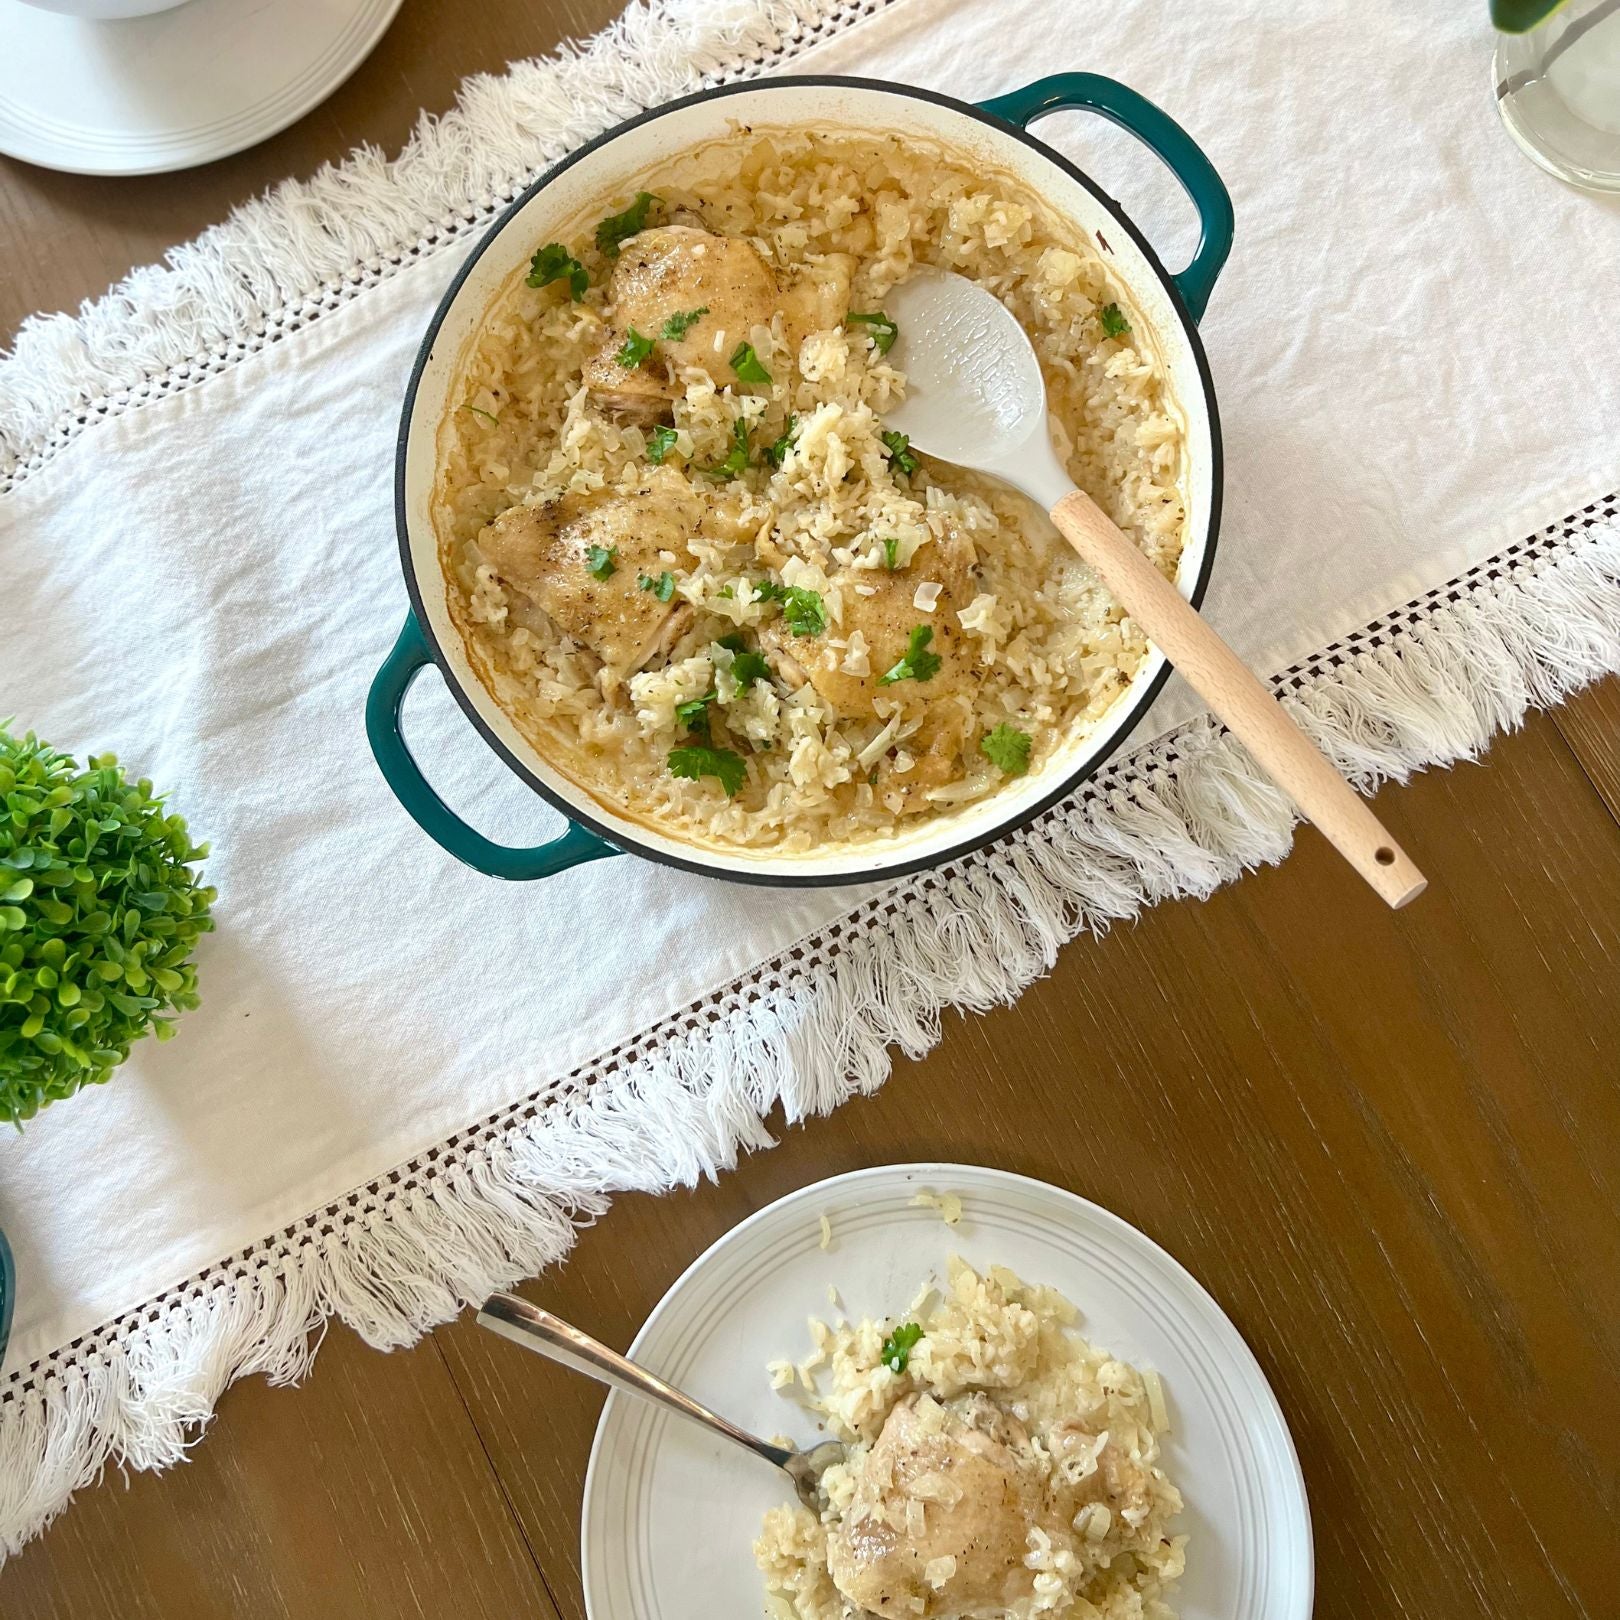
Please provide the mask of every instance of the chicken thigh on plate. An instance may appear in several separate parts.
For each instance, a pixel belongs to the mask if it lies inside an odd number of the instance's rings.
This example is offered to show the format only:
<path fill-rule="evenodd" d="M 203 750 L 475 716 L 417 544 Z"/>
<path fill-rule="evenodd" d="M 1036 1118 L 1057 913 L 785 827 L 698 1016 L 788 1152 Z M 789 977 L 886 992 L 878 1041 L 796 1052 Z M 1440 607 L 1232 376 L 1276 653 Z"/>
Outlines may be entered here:
<path fill-rule="evenodd" d="M 946 1407 L 926 1394 L 907 1397 L 894 1408 L 862 1466 L 851 1503 L 828 1539 L 828 1569 L 839 1592 L 861 1611 L 884 1620 L 971 1620 L 1000 1613 L 1033 1591 L 1033 1573 L 1025 1564 L 1030 1526 L 1041 1521 L 1045 1489 L 1023 1426 L 987 1401 L 972 1398 Z"/>

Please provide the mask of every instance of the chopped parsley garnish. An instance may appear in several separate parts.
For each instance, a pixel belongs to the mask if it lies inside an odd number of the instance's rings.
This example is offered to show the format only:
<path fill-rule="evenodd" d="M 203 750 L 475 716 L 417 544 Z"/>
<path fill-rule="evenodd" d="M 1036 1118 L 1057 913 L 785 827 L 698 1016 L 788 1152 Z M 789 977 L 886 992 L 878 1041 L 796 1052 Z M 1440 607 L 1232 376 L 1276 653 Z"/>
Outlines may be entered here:
<path fill-rule="evenodd" d="M 464 408 L 470 412 L 486 420 L 492 425 L 498 425 L 499 419 L 497 415 L 487 410 L 468 403 Z"/>
<path fill-rule="evenodd" d="M 911 630 L 906 655 L 879 678 L 878 685 L 888 685 L 909 679 L 926 682 L 938 672 L 942 661 L 938 656 L 926 650 L 933 637 L 932 627 L 919 624 Z"/>
<path fill-rule="evenodd" d="M 915 473 L 919 465 L 917 455 L 909 449 L 910 441 L 908 436 L 898 431 L 884 431 L 881 435 L 882 441 L 886 447 L 891 465 L 899 472 L 908 475 Z"/>
<path fill-rule="evenodd" d="M 1111 302 L 1100 310 L 1099 317 L 1105 336 L 1109 338 L 1119 338 L 1131 332 L 1130 323 L 1121 310 L 1117 302 Z"/>
<path fill-rule="evenodd" d="M 882 538 L 887 568 L 890 572 L 896 570 L 899 542 L 898 537 L 888 536 Z"/>
<path fill-rule="evenodd" d="M 755 682 L 768 678 L 769 666 L 763 654 L 752 650 L 736 651 L 731 668 L 731 674 L 740 690 L 747 691 Z"/>
<path fill-rule="evenodd" d="M 878 352 L 886 355 L 892 347 L 898 335 L 897 325 L 886 313 L 879 311 L 868 313 L 850 312 L 846 317 L 846 325 L 863 325 L 869 329 L 868 334 Z"/>
<path fill-rule="evenodd" d="M 580 301 L 589 285 L 589 277 L 583 266 L 559 243 L 551 242 L 539 249 L 532 257 L 530 271 L 526 278 L 526 284 L 534 289 L 542 287 L 566 277 L 572 301 Z"/>
<path fill-rule="evenodd" d="M 675 577 L 671 571 L 666 570 L 655 578 L 645 575 L 640 576 L 639 583 L 641 589 L 652 592 L 659 602 L 666 603 L 672 600 L 676 585 Z"/>
<path fill-rule="evenodd" d="M 645 230 L 649 208 L 658 199 L 651 193 L 639 192 L 630 206 L 621 213 L 604 218 L 596 227 L 595 240 L 598 250 L 610 258 L 617 258 L 623 241 Z"/>
<path fill-rule="evenodd" d="M 639 366 L 651 355 L 654 345 L 654 339 L 640 334 L 633 327 L 627 327 L 625 342 L 615 355 L 616 364 L 627 369 Z"/>
<path fill-rule="evenodd" d="M 689 730 L 707 736 L 708 732 L 708 706 L 717 698 L 717 692 L 711 691 L 705 695 L 676 705 L 675 713 L 680 722 Z"/>
<path fill-rule="evenodd" d="M 776 601 L 782 605 L 784 620 L 795 636 L 813 636 L 821 634 L 826 628 L 825 604 L 819 592 L 802 587 L 780 585 L 768 580 L 758 581 L 755 587 L 755 600 Z"/>
<path fill-rule="evenodd" d="M 702 306 L 692 310 L 673 314 L 666 319 L 660 331 L 660 337 L 666 341 L 677 341 L 683 338 L 691 327 L 709 311 L 707 306 Z"/>
<path fill-rule="evenodd" d="M 732 750 L 690 745 L 672 749 L 668 756 L 668 768 L 674 776 L 695 781 L 707 776 L 716 778 L 729 798 L 736 795 L 746 780 L 746 764 L 743 758 Z"/>
<path fill-rule="evenodd" d="M 769 674 L 769 666 L 763 655 L 749 648 L 742 633 L 732 633 L 718 639 L 715 644 L 734 654 L 730 673 L 741 691 L 745 691 L 757 681 L 767 678 Z"/>
<path fill-rule="evenodd" d="M 677 443 L 678 435 L 677 430 L 668 426 L 660 426 L 653 429 L 647 436 L 647 459 L 654 464 L 661 464 Z"/>
<path fill-rule="evenodd" d="M 1023 776 L 1028 770 L 1032 739 L 1030 735 L 1002 722 L 980 739 L 980 751 L 1007 777 Z"/>
<path fill-rule="evenodd" d="M 790 414 L 783 434 L 764 450 L 764 455 L 773 467 L 780 468 L 790 450 L 796 442 L 798 435 L 798 417 Z"/>
<path fill-rule="evenodd" d="M 591 546 L 586 551 L 587 571 L 596 579 L 606 581 L 616 570 L 617 546 L 608 547 Z"/>
<path fill-rule="evenodd" d="M 750 453 L 750 427 L 746 417 L 739 417 L 733 427 L 733 448 L 724 461 L 715 466 L 699 469 L 708 477 L 719 480 L 733 479 L 742 473 L 749 465 Z"/>
<path fill-rule="evenodd" d="M 760 361 L 753 345 L 746 341 L 739 344 L 730 357 L 730 365 L 739 380 L 749 383 L 767 385 L 772 381 L 771 375 Z"/>
<path fill-rule="evenodd" d="M 819 593 L 802 587 L 788 587 L 782 602 L 784 619 L 794 636 L 819 636 L 826 629 L 826 617 L 824 603 Z"/>
<path fill-rule="evenodd" d="M 632 325 L 626 328 L 625 342 L 615 355 L 616 364 L 628 369 L 639 366 L 651 356 L 657 339 L 639 333 Z M 663 324 L 658 335 L 665 340 L 678 340 L 694 322 L 708 312 L 705 307 L 670 316 Z M 660 428 L 656 433 L 669 435 L 664 445 L 664 454 L 674 439 L 673 430 Z M 663 460 L 661 454 L 653 459 Z"/>
<path fill-rule="evenodd" d="M 884 1341 L 879 1354 L 883 1365 L 896 1374 L 904 1373 L 907 1369 L 911 1352 L 924 1335 L 921 1325 L 914 1322 L 899 1325 Z"/>
<path fill-rule="evenodd" d="M 729 584 L 722 587 L 717 594 L 720 598 L 729 600 L 734 598 L 734 588 Z"/>

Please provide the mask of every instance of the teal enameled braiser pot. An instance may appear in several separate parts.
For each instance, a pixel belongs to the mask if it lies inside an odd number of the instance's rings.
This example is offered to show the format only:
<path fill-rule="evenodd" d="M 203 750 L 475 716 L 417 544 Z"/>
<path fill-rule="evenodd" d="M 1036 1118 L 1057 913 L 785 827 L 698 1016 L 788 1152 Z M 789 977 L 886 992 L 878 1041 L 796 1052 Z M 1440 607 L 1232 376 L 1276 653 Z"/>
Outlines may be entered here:
<path fill-rule="evenodd" d="M 1097 246 L 1156 346 L 1185 426 L 1188 527 L 1177 585 L 1197 605 L 1212 566 L 1221 506 L 1221 445 L 1215 397 L 1196 325 L 1231 246 L 1233 218 L 1227 190 L 1197 145 L 1168 115 L 1127 87 L 1092 73 L 1057 75 L 977 106 L 909 87 L 856 79 L 786 78 L 721 87 L 643 114 L 580 149 L 525 192 L 486 234 L 446 293 L 425 337 L 407 392 L 396 462 L 396 514 L 402 564 L 412 608 L 373 684 L 367 707 L 367 729 L 377 763 L 406 811 L 449 853 L 490 876 L 529 880 L 623 851 L 732 881 L 787 885 L 869 882 L 944 863 L 1020 827 L 1077 786 L 1115 750 L 1140 720 L 1169 672 L 1156 648 L 1094 729 L 1065 743 L 1043 767 L 987 799 L 865 845 L 782 854 L 687 841 L 631 818 L 598 800 L 546 759 L 524 738 L 474 673 L 450 614 L 432 512 L 438 429 L 447 411 L 461 356 L 496 295 L 534 251 L 600 200 L 628 195 L 670 155 L 721 140 L 738 126 L 877 132 L 953 149 L 1025 184 Z M 517 775 L 570 819 L 562 835 L 534 848 L 503 848 L 470 828 L 434 794 L 400 734 L 400 712 L 409 684 L 431 661 L 469 719 Z M 1059 109 L 1087 109 L 1133 132 L 1172 169 L 1197 206 L 1202 234 L 1191 264 L 1171 275 L 1117 204 L 1073 165 L 1027 133 L 1027 125 Z"/>

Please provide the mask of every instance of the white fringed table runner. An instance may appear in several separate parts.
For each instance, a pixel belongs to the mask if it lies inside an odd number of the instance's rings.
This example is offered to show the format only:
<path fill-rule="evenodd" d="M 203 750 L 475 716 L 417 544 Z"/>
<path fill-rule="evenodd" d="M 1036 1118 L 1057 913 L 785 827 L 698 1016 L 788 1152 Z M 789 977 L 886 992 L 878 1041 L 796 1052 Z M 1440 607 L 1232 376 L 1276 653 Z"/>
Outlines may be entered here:
<path fill-rule="evenodd" d="M 362 738 L 363 696 L 405 613 L 390 501 L 393 438 L 408 364 L 444 284 L 498 208 L 565 151 L 635 111 L 705 84 L 770 70 L 864 73 L 982 98 L 1067 67 L 1111 74 L 1157 100 L 1204 145 L 1235 197 L 1237 245 L 1204 322 L 1226 436 L 1227 502 L 1208 613 L 1255 666 L 1273 673 L 1361 785 L 1474 751 L 1525 711 L 1620 663 L 1620 321 L 1615 320 L 1620 213 L 1559 186 L 1522 160 L 1495 121 L 1484 4 L 1310 8 L 1225 0 L 655 0 L 583 50 L 469 83 L 460 107 L 390 164 L 374 153 L 264 199 L 79 315 L 32 322 L 0 368 L 0 711 L 77 754 L 110 750 L 164 787 L 212 851 L 218 929 L 200 951 L 202 1002 L 169 1045 L 142 1047 L 109 1086 L 53 1107 L 0 1146 L 0 1221 L 15 1246 L 21 1297 L 0 1397 L 0 1555 L 23 1544 L 110 1458 L 144 1468 L 173 1462 L 234 1376 L 301 1374 L 312 1327 L 334 1312 L 379 1346 L 403 1345 L 471 1300 L 562 1257 L 577 1219 L 621 1188 L 664 1189 L 730 1165 L 775 1104 L 797 1118 L 883 1081 L 889 1046 L 925 1051 L 947 1004 L 977 1008 L 1015 996 L 1075 933 L 1172 894 L 1200 894 L 1288 847 L 1289 809 L 1172 682 L 1125 757 L 1007 846 L 881 890 L 759 893 L 620 857 L 524 887 L 461 869 L 414 828 L 383 786 Z M 491 833 L 533 841 L 556 819 L 507 777 L 436 686 L 412 702 L 407 729 L 444 790 Z M 1189 212 L 1143 149 L 1072 115 L 1041 127 L 1119 195 L 1175 267 L 1186 258 Z"/>

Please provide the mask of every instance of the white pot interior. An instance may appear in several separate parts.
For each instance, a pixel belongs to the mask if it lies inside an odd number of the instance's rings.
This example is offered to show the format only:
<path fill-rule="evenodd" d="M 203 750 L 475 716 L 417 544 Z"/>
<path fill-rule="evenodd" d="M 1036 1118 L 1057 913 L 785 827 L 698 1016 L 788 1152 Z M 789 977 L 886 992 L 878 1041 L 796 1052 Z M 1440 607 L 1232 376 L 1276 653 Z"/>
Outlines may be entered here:
<path fill-rule="evenodd" d="M 403 476 L 404 518 L 421 609 L 447 679 L 524 772 L 614 843 L 655 852 L 716 873 L 861 882 L 897 867 L 920 865 L 989 838 L 998 828 L 1016 822 L 1114 747 L 1165 664 L 1161 652 L 1152 648 L 1128 686 L 1093 730 L 1061 747 L 1040 769 L 980 803 L 859 846 L 791 855 L 698 844 L 616 814 L 541 756 L 496 703 L 472 668 L 449 609 L 431 512 L 436 437 L 462 352 L 497 292 L 543 241 L 606 196 L 633 192 L 648 172 L 676 152 L 724 138 L 739 123 L 758 128 L 801 126 L 895 133 L 953 147 L 1014 176 L 1079 226 L 1094 244 L 1100 227 L 1109 246 L 1103 251 L 1148 331 L 1154 333 L 1186 431 L 1188 528 L 1177 583 L 1189 597 L 1204 568 L 1216 498 L 1214 435 L 1195 347 L 1152 262 L 1103 204 L 1045 153 L 954 108 L 906 93 L 850 83 L 783 83 L 752 86 L 657 114 L 582 156 L 548 182 L 500 226 L 458 286 L 420 373 L 408 430 Z"/>

